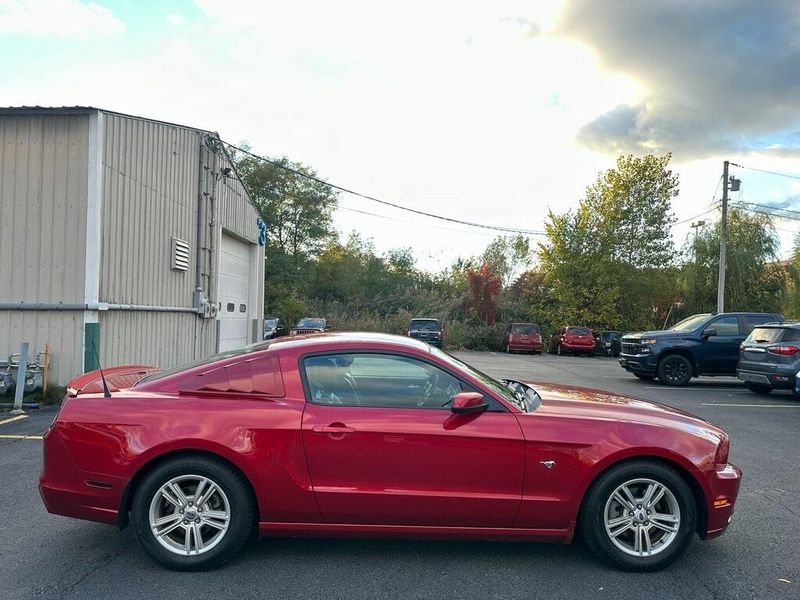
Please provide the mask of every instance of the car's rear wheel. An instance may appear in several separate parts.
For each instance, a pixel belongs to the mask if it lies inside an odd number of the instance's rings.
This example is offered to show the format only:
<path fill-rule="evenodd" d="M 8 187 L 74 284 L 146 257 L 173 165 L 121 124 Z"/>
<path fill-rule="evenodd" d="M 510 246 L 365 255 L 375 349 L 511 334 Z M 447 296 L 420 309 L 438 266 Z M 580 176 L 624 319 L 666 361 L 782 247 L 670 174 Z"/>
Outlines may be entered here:
<path fill-rule="evenodd" d="M 638 379 L 646 381 L 653 381 L 656 377 L 653 375 L 642 374 L 638 373 L 634 373 L 634 374 Z"/>
<path fill-rule="evenodd" d="M 695 528 L 697 511 L 691 490 L 682 477 L 672 468 L 662 463 L 646 460 L 636 460 L 615 467 L 604 473 L 591 487 L 583 503 L 580 519 L 581 531 L 588 545 L 601 559 L 618 568 L 634 571 L 652 571 L 666 567 L 681 555 L 690 541 Z"/>
<path fill-rule="evenodd" d="M 676 386 L 686 385 L 690 380 L 692 376 L 692 366 L 688 359 L 681 355 L 677 354 L 669 354 L 660 361 L 658 368 L 658 378 L 660 382 L 667 385 Z"/>
<path fill-rule="evenodd" d="M 136 536 L 150 555 L 159 563 L 171 569 L 189 571 L 215 568 L 225 563 L 239 551 L 251 532 L 255 517 L 255 505 L 248 486 L 241 475 L 220 460 L 200 455 L 187 455 L 161 464 L 144 477 L 135 495 L 132 507 L 132 514 Z"/>
<path fill-rule="evenodd" d="M 761 395 L 766 395 L 772 392 L 772 388 L 769 386 L 756 384 L 748 382 L 745 382 L 745 386 L 752 392 Z"/>

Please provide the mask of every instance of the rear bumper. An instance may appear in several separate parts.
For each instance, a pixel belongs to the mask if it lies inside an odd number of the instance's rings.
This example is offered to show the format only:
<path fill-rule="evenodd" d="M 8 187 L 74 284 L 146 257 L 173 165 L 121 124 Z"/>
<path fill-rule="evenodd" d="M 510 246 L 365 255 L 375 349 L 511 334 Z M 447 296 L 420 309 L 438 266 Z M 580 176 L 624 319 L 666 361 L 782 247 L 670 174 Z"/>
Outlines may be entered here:
<path fill-rule="evenodd" d="M 513 342 L 509 342 L 508 345 L 510 350 L 515 351 L 541 351 L 543 347 L 543 342 L 531 342 L 527 343 Z"/>
<path fill-rule="evenodd" d="M 58 431 L 52 429 L 45 435 L 43 444 L 44 452 L 43 468 L 39 480 L 39 492 L 47 511 L 54 514 L 109 524 L 117 524 L 119 502 L 126 483 L 118 478 L 88 473 L 78 469 L 68 454 L 66 447 Z"/>
<path fill-rule="evenodd" d="M 790 367 L 765 370 L 750 367 L 745 369 L 741 369 L 737 368 L 737 378 L 742 381 L 760 385 L 768 386 L 775 389 L 794 389 L 796 377 L 795 369 Z"/>
<path fill-rule="evenodd" d="M 562 351 L 584 353 L 594 353 L 596 345 L 594 343 L 590 345 L 574 344 L 566 342 L 561 342 Z"/>
<path fill-rule="evenodd" d="M 650 375 L 656 375 L 657 364 L 654 355 L 648 354 L 633 355 L 629 354 L 620 354 L 619 359 L 620 366 L 629 372 L 637 374 Z"/>
<path fill-rule="evenodd" d="M 707 476 L 708 488 L 710 492 L 707 521 L 705 535 L 701 535 L 704 539 L 708 539 L 719 536 L 726 530 L 732 519 L 735 504 L 741 484 L 742 471 L 735 465 L 734 464 L 719 465 Z"/>

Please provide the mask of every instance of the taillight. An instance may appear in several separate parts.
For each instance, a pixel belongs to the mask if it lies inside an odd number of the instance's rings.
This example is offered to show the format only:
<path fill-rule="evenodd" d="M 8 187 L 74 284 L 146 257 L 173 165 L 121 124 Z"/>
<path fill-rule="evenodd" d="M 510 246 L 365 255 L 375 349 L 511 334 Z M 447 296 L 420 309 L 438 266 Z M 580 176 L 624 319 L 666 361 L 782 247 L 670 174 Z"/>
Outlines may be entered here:
<path fill-rule="evenodd" d="M 800 352 L 800 348 L 796 346 L 792 345 L 788 345 L 784 346 L 781 346 L 769 348 L 766 350 L 770 353 L 783 356 L 791 356 L 799 352 Z"/>

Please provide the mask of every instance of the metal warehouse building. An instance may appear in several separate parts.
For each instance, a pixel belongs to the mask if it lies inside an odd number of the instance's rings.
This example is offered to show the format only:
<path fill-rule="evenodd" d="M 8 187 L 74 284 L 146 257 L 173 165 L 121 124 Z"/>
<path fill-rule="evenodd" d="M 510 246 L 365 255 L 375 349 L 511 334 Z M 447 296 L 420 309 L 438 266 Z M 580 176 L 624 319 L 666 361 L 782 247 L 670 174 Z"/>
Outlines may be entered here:
<path fill-rule="evenodd" d="M 124 364 L 174 365 L 260 339 L 263 313 L 264 251 L 259 216 L 216 133 L 88 107 L 52 108 L 0 108 L 0 359 L 18 350 L 22 341 L 29 342 L 31 359 L 48 344 L 51 352 L 50 381 L 62 385 L 78 374 L 96 368 L 95 347 L 103 367 Z"/>

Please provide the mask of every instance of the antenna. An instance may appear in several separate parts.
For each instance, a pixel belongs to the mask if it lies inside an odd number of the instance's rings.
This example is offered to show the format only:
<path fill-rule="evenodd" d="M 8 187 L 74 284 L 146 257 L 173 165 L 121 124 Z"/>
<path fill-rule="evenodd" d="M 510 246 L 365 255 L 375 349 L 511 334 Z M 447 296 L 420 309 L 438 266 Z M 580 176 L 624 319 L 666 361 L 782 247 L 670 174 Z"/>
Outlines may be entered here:
<path fill-rule="evenodd" d="M 101 367 L 99 357 L 96 348 L 95 342 L 92 340 L 92 345 L 94 354 L 98 365 L 101 377 L 102 383 L 103 383 L 104 397 L 108 398 L 112 397 L 110 392 Z"/>

